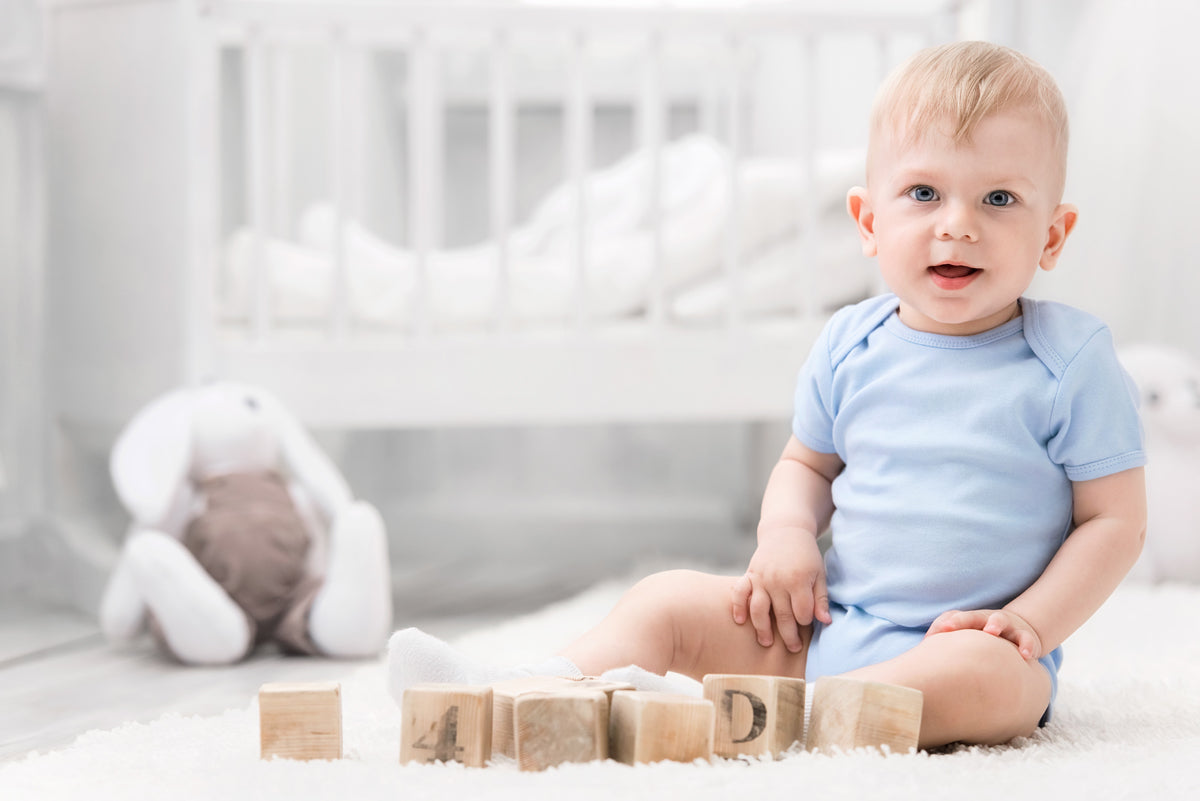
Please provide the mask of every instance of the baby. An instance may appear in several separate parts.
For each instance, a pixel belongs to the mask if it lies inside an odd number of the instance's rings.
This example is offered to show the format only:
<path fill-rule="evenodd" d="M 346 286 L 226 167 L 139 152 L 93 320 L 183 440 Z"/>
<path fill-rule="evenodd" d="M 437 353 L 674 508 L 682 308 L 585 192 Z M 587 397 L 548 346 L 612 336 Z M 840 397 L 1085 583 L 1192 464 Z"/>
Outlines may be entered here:
<path fill-rule="evenodd" d="M 1063 203 L 1068 126 L 1062 95 L 1045 69 L 1005 47 L 968 41 L 921 51 L 886 80 L 873 107 L 865 186 L 849 190 L 848 207 L 867 255 L 876 257 L 890 293 L 841 310 L 827 323 L 801 372 L 795 395 L 793 430 L 765 490 L 755 552 L 744 575 L 733 577 L 678 570 L 654 575 L 633 586 L 603 621 L 546 663 L 500 671 L 473 664 L 418 630 L 399 631 L 389 644 L 392 692 L 424 680 L 487 682 L 520 674 L 605 675 L 652 689 L 669 672 L 698 679 L 711 672 L 816 677 L 835 674 L 911 687 L 925 694 L 919 746 L 927 748 L 958 741 L 991 744 L 1030 734 L 1051 715 L 1064 640 L 1097 610 L 1137 559 L 1145 533 L 1144 459 L 1135 390 L 1118 363 L 1107 326 L 1075 308 L 1023 297 L 1039 269 L 1053 270 L 1078 217 L 1076 207 Z M 816 539 L 828 526 L 832 543 L 823 557 Z"/>

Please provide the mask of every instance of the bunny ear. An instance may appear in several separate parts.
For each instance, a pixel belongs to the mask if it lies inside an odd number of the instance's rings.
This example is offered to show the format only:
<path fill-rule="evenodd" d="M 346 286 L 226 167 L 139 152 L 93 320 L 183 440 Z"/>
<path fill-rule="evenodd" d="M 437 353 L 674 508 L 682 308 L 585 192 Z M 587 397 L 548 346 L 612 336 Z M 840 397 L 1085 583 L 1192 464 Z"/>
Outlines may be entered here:
<path fill-rule="evenodd" d="M 254 388 L 249 390 L 258 400 L 261 408 L 274 420 L 278 431 L 282 458 L 289 471 L 312 497 L 329 522 L 354 499 L 342 474 L 292 413 L 280 402 L 264 390 Z"/>
<path fill-rule="evenodd" d="M 191 456 L 191 424 L 195 394 L 193 389 L 180 389 L 171 392 L 153 401 L 137 412 L 115 442 L 110 459 L 110 469 L 117 494 L 135 521 L 146 526 L 160 526 L 171 511 L 172 505 L 187 477 Z"/>

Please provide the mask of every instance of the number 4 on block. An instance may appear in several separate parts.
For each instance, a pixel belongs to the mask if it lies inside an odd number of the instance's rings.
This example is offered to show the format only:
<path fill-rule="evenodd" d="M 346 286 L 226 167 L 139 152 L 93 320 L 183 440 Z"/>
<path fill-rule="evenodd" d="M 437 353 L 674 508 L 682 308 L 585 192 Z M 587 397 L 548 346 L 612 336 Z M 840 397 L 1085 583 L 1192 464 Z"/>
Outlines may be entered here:
<path fill-rule="evenodd" d="M 400 762 L 459 762 L 470 767 L 482 767 L 491 759 L 493 693 L 490 687 L 443 684 L 429 684 L 410 687 L 403 692 Z"/>

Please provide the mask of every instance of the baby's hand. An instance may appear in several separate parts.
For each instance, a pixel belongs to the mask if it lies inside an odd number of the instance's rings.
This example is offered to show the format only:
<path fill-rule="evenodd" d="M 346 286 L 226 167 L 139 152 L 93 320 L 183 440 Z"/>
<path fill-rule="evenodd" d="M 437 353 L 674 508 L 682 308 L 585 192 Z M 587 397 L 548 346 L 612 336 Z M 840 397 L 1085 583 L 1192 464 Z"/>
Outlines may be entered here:
<path fill-rule="evenodd" d="M 758 642 L 766 648 L 774 643 L 772 617 L 786 648 L 794 654 L 803 648 L 800 627 L 810 625 L 814 618 L 826 623 L 831 622 L 822 560 L 814 536 L 804 532 L 787 530 L 774 537 L 762 538 L 745 574 L 734 583 L 731 595 L 733 620 L 740 626 L 749 619 L 756 631 Z"/>
<path fill-rule="evenodd" d="M 1008 640 L 1014 644 L 1023 658 L 1028 660 L 1037 659 L 1043 655 L 1040 637 L 1032 626 L 1020 616 L 1008 610 L 983 610 L 961 611 L 955 610 L 941 614 L 931 625 L 926 636 L 953 631 L 975 629 Z"/>

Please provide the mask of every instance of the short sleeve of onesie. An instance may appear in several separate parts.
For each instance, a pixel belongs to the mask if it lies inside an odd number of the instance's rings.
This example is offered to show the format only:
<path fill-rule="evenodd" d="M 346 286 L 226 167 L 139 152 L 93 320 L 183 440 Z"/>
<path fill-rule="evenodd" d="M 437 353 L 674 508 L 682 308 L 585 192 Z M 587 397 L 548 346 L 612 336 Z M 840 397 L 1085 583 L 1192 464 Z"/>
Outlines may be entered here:
<path fill-rule="evenodd" d="M 1030 344 L 1058 380 L 1058 389 L 1050 413 L 1049 429 L 1050 437 L 1045 449 L 1051 460 L 1063 467 L 1071 481 L 1084 481 L 1114 474 L 1146 463 L 1138 405 L 1138 389 L 1118 360 L 1109 328 L 1090 316 L 1052 302 L 1040 302 L 1027 307 L 1036 319 Z"/>
<path fill-rule="evenodd" d="M 1062 359 L 1058 391 L 1051 412 L 1050 429 L 1052 433 L 1047 446 L 1048 457 L 1063 467 L 1070 481 L 1082 481 L 1102 477 L 1145 464 L 1146 460 L 1138 411 L 1137 387 L 1118 361 L 1108 327 L 1098 327 L 1082 344 L 1076 353 Z M 1056 308 L 1043 303 L 1038 310 L 1041 326 L 1051 329 Z"/>
<path fill-rule="evenodd" d="M 796 385 L 793 424 L 793 433 L 804 445 L 819 453 L 831 453 L 835 451 L 832 432 L 834 416 L 832 401 L 832 369 L 830 349 L 830 333 L 832 322 L 824 327 L 812 348 L 808 358 L 801 371 Z"/>
<path fill-rule="evenodd" d="M 797 439 L 812 450 L 822 453 L 833 453 L 837 450 L 833 431 L 837 410 L 837 401 L 834 388 L 834 372 L 839 362 L 872 330 L 895 311 L 896 302 L 893 296 L 883 295 L 837 311 L 824 327 L 810 351 L 809 357 L 800 372 L 795 389 L 792 428 Z"/>

